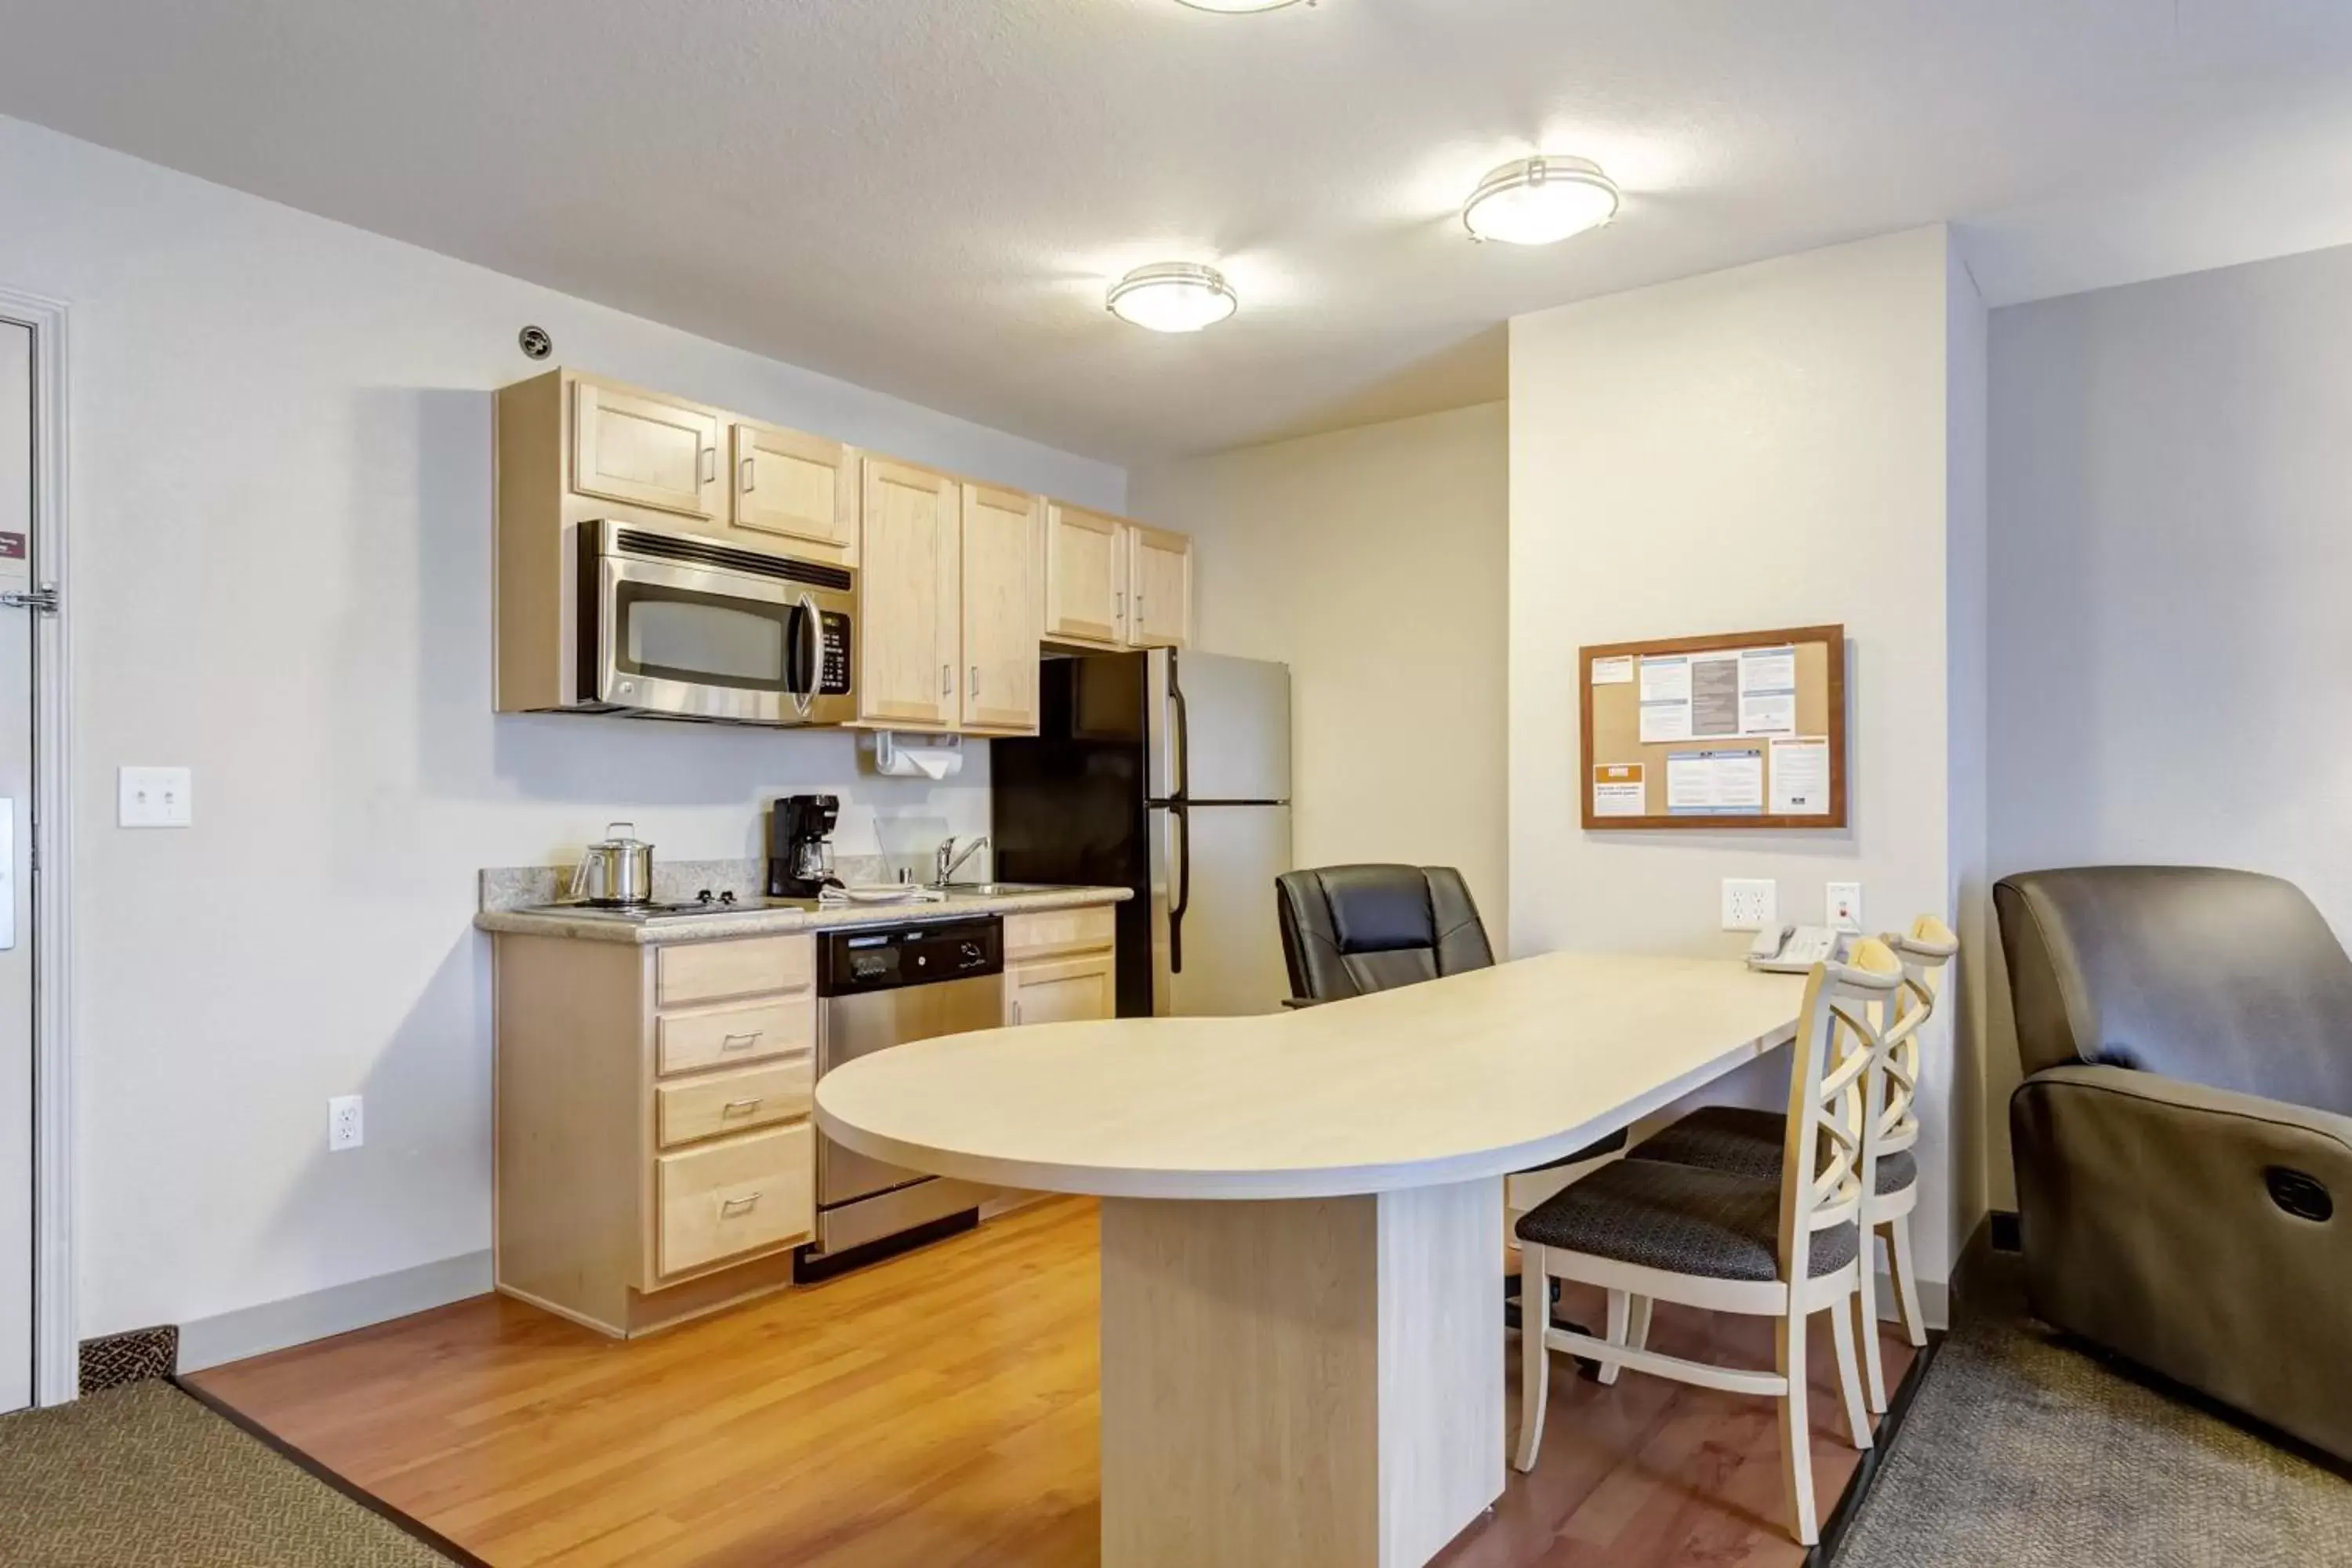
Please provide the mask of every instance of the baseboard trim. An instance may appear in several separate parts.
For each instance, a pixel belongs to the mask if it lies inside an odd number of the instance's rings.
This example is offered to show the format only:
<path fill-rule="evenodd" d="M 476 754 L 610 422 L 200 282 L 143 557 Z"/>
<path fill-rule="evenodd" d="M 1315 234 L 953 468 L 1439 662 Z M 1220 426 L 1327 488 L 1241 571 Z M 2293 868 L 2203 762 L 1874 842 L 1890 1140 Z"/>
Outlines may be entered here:
<path fill-rule="evenodd" d="M 367 1327 L 488 1292 L 492 1288 L 492 1254 L 486 1249 L 186 1323 L 180 1328 L 179 1372 L 192 1373 Z"/>

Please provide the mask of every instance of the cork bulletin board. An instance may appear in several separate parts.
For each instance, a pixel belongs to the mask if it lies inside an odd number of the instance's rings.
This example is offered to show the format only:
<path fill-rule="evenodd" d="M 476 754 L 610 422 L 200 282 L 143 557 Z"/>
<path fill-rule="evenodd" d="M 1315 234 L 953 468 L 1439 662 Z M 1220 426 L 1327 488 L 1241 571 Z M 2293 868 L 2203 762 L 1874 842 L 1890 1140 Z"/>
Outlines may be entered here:
<path fill-rule="evenodd" d="M 1587 830 L 1712 829 L 1838 829 L 1848 823 L 1844 632 L 1840 625 L 1590 646 L 1580 650 L 1582 825 Z"/>

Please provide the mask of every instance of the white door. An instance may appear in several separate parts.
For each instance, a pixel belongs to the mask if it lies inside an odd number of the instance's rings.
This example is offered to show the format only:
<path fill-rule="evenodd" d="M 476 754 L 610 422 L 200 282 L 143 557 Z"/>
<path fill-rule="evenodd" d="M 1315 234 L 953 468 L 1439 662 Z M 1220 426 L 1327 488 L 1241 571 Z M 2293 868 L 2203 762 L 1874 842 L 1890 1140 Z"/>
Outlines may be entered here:
<path fill-rule="evenodd" d="M 33 1107 L 31 888 L 29 867 L 33 691 L 31 610 L 0 606 L 0 1413 L 31 1404 L 33 1360 Z M 32 335 L 28 327 L 0 321 L 0 590 L 15 591 L 31 587 L 32 472 Z"/>

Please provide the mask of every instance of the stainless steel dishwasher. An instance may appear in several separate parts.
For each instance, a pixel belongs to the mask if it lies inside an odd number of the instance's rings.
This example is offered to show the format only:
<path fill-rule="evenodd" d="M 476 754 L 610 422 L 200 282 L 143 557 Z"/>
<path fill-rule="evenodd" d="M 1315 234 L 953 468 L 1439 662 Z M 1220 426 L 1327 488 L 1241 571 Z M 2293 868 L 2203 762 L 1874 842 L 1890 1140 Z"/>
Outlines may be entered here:
<path fill-rule="evenodd" d="M 913 1041 L 1002 1026 L 1003 1019 L 1002 921 L 995 917 L 976 917 L 819 934 L 817 959 L 818 1025 L 816 1048 L 819 1078 L 852 1060 Z M 817 1237 L 795 1263 L 798 1278 L 816 1278 L 974 1224 L 979 1205 L 993 1190 L 871 1159 L 820 1134 L 816 1179 Z"/>

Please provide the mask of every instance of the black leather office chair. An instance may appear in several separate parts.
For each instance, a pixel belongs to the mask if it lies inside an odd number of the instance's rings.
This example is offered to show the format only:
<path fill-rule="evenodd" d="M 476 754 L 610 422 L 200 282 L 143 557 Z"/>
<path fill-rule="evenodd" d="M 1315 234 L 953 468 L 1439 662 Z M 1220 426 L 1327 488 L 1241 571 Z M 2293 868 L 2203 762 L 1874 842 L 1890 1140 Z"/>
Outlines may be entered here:
<path fill-rule="evenodd" d="M 1357 865 L 1286 872 L 1276 878 L 1279 923 L 1295 1007 L 1333 1002 L 1494 965 L 1494 955 L 1471 895 L 1457 869 L 1392 865 Z M 1627 1135 L 1621 1131 L 1541 1169 L 1555 1169 L 1622 1150 Z"/>
<path fill-rule="evenodd" d="M 1994 889 L 2025 1078 L 2010 1104 L 2027 1282 L 2034 1313 L 2342 1458 L 2352 1460 L 2352 1331 L 2343 1308 L 2352 1264 L 2352 963 L 2313 903 L 2290 882 L 2246 872 L 2188 867 L 2102 867 L 2008 876 Z"/>

